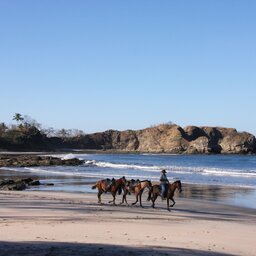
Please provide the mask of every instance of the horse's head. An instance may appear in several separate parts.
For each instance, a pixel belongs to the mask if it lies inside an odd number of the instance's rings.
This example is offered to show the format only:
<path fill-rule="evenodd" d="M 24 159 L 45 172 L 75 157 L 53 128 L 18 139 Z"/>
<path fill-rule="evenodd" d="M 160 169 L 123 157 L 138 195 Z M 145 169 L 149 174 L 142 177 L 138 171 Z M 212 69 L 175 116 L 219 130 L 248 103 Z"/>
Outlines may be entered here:
<path fill-rule="evenodd" d="M 125 187 L 127 185 L 127 181 L 124 175 L 123 177 L 119 179 L 119 184 L 123 187 Z"/>
<path fill-rule="evenodd" d="M 126 180 L 125 176 L 122 177 L 122 178 L 122 179 L 125 184 Z"/>
<path fill-rule="evenodd" d="M 150 180 L 148 180 L 148 187 L 151 188 L 152 188 L 152 184 Z"/>
<path fill-rule="evenodd" d="M 152 186 L 152 184 L 150 180 L 145 180 L 141 181 L 141 186 L 142 188 L 146 188 L 146 186 L 149 190 Z"/>
<path fill-rule="evenodd" d="M 175 181 L 177 188 L 180 193 L 182 192 L 182 185 L 180 180 L 176 180 L 178 181 Z"/>

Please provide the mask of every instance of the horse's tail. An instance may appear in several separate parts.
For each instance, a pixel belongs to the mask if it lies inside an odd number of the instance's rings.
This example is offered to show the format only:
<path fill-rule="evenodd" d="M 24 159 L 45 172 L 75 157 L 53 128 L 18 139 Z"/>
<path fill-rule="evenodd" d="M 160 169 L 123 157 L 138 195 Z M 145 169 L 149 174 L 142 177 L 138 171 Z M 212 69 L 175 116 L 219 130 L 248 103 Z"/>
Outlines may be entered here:
<path fill-rule="evenodd" d="M 96 184 L 92 186 L 91 189 L 96 189 L 97 185 L 98 184 Z"/>
<path fill-rule="evenodd" d="M 122 192 L 122 187 L 119 187 L 118 190 L 118 194 L 119 196 Z"/>

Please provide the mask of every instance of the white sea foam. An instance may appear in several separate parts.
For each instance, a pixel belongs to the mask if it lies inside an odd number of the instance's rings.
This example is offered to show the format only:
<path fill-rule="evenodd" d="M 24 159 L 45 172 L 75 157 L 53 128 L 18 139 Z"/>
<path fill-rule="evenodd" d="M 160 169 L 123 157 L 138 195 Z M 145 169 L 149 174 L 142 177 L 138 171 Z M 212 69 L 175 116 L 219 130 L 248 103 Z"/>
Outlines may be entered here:
<path fill-rule="evenodd" d="M 122 169 L 131 169 L 148 170 L 159 172 L 159 170 L 166 168 L 166 166 L 148 166 L 144 165 L 128 164 L 124 164 L 116 163 L 106 162 L 93 160 L 89 160 L 84 163 L 87 165 L 92 165 L 105 168 Z"/>
<path fill-rule="evenodd" d="M 245 171 L 241 171 L 232 169 L 210 168 L 186 166 L 187 167 L 181 166 L 148 166 L 144 165 L 128 164 L 123 164 L 107 162 L 93 160 L 89 160 L 85 163 L 87 164 L 105 168 L 122 169 L 128 169 L 141 170 L 147 172 L 147 171 L 160 173 L 159 172 L 160 170 L 165 169 L 168 171 L 173 172 L 186 174 L 191 173 L 200 173 L 203 175 L 230 176 L 239 177 L 256 177 L 256 170 Z"/>
<path fill-rule="evenodd" d="M 240 172 L 236 170 L 236 171 L 229 169 L 230 170 L 220 169 L 204 169 L 202 173 L 203 175 L 207 175 L 224 176 L 238 177 L 249 178 L 256 177 L 256 173 L 252 172 Z"/>
<path fill-rule="evenodd" d="M 68 160 L 76 158 L 76 156 L 74 154 L 71 153 L 67 154 L 60 158 L 63 160 Z"/>
<path fill-rule="evenodd" d="M 80 154 L 74 153 L 76 154 L 70 153 L 66 154 L 41 154 L 41 156 L 50 156 L 59 158 L 63 160 L 67 160 L 75 158 L 77 158 L 81 160 L 84 160 L 84 156 L 85 158 L 86 154 Z"/>
<path fill-rule="evenodd" d="M 162 167 L 156 166 L 145 166 L 133 164 L 120 164 L 105 162 L 96 162 L 95 165 L 101 167 L 111 168 L 126 169 L 136 169 L 151 170 L 155 170 L 160 168 Z"/>
<path fill-rule="evenodd" d="M 122 176 L 124 176 L 129 179 L 129 178 L 140 179 L 150 179 L 154 180 L 156 178 L 152 176 L 151 177 L 147 176 L 146 177 L 142 175 L 134 175 L 127 173 L 117 174 L 119 173 L 103 173 L 105 172 L 97 173 L 76 171 L 68 171 L 48 169 L 40 168 L 26 167 L 24 168 L 19 168 L 19 171 L 24 172 L 36 173 L 44 175 L 51 175 L 66 176 L 78 177 L 97 178 L 107 178 L 111 177 L 115 178 L 119 178 Z M 9 170 L 16 170 L 17 172 L 17 168 L 9 168 Z"/>

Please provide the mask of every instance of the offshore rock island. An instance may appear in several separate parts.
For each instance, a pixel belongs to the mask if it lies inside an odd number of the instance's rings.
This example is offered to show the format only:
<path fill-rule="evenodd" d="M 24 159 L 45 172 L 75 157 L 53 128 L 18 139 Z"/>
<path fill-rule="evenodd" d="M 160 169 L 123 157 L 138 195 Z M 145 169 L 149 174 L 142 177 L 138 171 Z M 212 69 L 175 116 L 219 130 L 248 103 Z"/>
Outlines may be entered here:
<path fill-rule="evenodd" d="M 24 132 L 24 127 L 4 136 L 0 136 L 0 150 L 5 151 L 53 151 L 72 150 L 76 149 L 83 150 L 101 150 L 115 152 L 142 153 L 162 153 L 185 154 L 256 154 L 256 141 L 255 136 L 247 132 L 238 132 L 235 128 L 212 127 L 202 126 L 204 127 L 191 126 L 187 126 L 183 128 L 175 124 L 162 124 L 156 126 L 140 130 L 128 130 L 124 131 L 110 130 L 103 132 L 64 137 L 57 136 L 49 137 L 41 131 L 35 127 L 28 127 Z"/>

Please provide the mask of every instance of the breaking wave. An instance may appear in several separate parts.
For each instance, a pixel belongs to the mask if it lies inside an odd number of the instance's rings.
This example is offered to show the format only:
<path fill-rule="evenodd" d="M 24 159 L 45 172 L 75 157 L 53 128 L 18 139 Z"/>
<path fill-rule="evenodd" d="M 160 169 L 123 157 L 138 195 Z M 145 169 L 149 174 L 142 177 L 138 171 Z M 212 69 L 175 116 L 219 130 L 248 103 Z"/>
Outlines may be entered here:
<path fill-rule="evenodd" d="M 256 170 L 246 170 L 248 171 L 241 170 L 241 171 L 233 169 L 228 169 L 204 167 L 198 167 L 170 166 L 151 166 L 132 164 L 125 164 L 106 162 L 93 160 L 89 160 L 85 162 L 85 165 L 97 166 L 98 167 L 116 169 L 124 169 L 141 170 L 145 172 L 153 172 L 158 173 L 163 169 L 164 169 L 172 173 L 184 174 L 199 173 L 202 175 L 224 176 L 239 177 L 248 178 L 255 177 L 256 179 Z"/>

